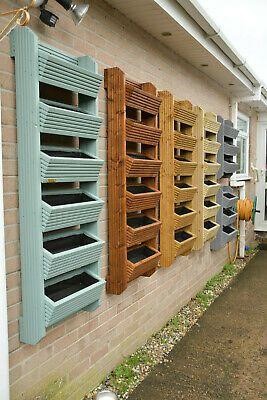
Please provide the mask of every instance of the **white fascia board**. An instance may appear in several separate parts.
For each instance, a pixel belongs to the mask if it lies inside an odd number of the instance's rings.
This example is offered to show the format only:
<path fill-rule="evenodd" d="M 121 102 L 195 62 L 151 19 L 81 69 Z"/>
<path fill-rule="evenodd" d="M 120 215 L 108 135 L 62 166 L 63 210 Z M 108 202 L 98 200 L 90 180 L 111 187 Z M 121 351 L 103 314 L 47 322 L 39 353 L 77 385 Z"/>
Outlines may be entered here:
<path fill-rule="evenodd" d="M 251 81 L 237 68 L 236 69 L 233 62 L 226 54 L 226 52 L 222 51 L 219 47 L 214 41 L 210 40 L 207 34 L 203 28 L 192 18 L 178 2 L 179 1 L 188 3 L 188 0 L 153 0 L 159 6 L 178 24 L 188 33 L 203 47 L 215 58 L 234 76 L 244 85 L 252 95 L 254 92 L 254 87 Z M 237 61 L 244 62 L 238 59 Z"/>

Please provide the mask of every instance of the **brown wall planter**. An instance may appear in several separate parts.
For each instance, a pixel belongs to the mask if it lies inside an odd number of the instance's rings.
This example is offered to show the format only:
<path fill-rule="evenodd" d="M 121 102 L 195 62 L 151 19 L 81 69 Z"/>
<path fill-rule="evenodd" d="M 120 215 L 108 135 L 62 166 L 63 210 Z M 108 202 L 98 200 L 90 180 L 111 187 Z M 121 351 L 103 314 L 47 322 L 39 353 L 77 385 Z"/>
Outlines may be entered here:
<path fill-rule="evenodd" d="M 176 182 L 174 188 L 174 201 L 175 203 L 179 203 L 183 202 L 190 201 L 192 200 L 197 190 L 197 188 L 189 185 L 185 183 L 181 182 Z"/>
<path fill-rule="evenodd" d="M 127 216 L 127 246 L 130 247 L 148 240 L 152 238 L 157 236 L 160 230 L 161 222 L 153 218 L 146 216 L 143 214 L 135 214 L 137 215 Z"/>
<path fill-rule="evenodd" d="M 150 145 L 155 146 L 157 145 L 160 139 L 161 134 L 161 130 L 154 127 L 149 126 L 142 124 L 130 119 L 126 119 L 126 140 L 132 142 L 141 143 Z"/>
<path fill-rule="evenodd" d="M 174 172 L 177 177 L 177 175 L 188 176 L 192 176 L 197 165 L 197 163 L 195 162 L 188 161 L 182 158 L 178 159 L 177 157 L 174 162 Z"/>
<path fill-rule="evenodd" d="M 175 232 L 174 248 L 175 250 L 176 256 L 181 255 L 185 255 L 191 251 L 193 247 L 196 237 L 192 233 L 185 230 L 180 230 Z"/>
<path fill-rule="evenodd" d="M 128 212 L 132 212 L 140 210 L 151 209 L 157 206 L 161 196 L 161 192 L 156 189 L 150 187 L 143 184 L 135 184 L 127 186 L 126 197 L 126 204 Z"/>
<path fill-rule="evenodd" d="M 127 269 L 128 281 L 134 280 L 139 276 L 143 275 L 156 268 L 157 268 L 159 261 L 161 253 L 157 250 L 149 246 L 142 245 L 127 251 Z"/>
<path fill-rule="evenodd" d="M 138 88 L 131 84 L 126 84 L 126 105 L 135 109 L 141 110 L 153 115 L 157 115 L 159 110 L 159 108 L 161 101 L 158 97 L 148 92 Z"/>
<path fill-rule="evenodd" d="M 161 161 L 159 160 L 150 159 L 150 158 L 140 153 L 129 153 L 126 158 L 126 171 L 127 177 L 153 177 L 158 175 L 161 165 Z"/>

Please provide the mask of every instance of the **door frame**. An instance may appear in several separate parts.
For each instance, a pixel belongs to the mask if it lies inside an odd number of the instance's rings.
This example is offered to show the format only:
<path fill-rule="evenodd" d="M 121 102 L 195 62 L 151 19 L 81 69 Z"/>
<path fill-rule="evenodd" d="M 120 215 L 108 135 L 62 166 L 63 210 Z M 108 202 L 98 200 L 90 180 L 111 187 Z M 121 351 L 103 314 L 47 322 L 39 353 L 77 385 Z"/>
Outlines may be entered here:
<path fill-rule="evenodd" d="M 257 176 L 255 188 L 255 193 L 257 197 L 257 211 L 255 214 L 255 231 L 267 231 L 267 219 L 265 219 L 266 196 L 265 191 L 267 187 L 266 180 L 266 161 L 267 153 L 266 155 L 267 127 L 267 113 L 261 113 L 258 118 L 257 129 L 256 162 L 256 166 Z"/>

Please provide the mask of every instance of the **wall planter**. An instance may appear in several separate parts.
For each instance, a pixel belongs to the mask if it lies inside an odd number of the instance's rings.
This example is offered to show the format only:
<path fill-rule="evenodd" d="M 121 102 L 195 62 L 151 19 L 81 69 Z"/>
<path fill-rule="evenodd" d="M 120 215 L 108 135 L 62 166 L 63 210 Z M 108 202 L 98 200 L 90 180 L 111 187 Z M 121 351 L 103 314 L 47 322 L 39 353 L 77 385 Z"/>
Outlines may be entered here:
<path fill-rule="evenodd" d="M 160 139 L 161 134 L 161 130 L 157 128 L 142 124 L 137 122 L 133 120 L 127 119 L 126 122 L 126 137 L 127 141 L 132 142 L 140 143 L 140 139 L 142 143 L 150 145 L 155 146 L 157 145 Z"/>
<path fill-rule="evenodd" d="M 45 183 L 84 181 L 97 181 L 102 164 L 103 166 L 103 161 L 85 151 L 81 151 L 78 149 L 61 149 L 53 147 L 42 149 L 41 154 L 41 180 Z"/>
<path fill-rule="evenodd" d="M 220 227 L 220 225 L 213 221 L 207 220 L 205 221 L 204 222 L 204 242 L 208 241 L 214 238 L 216 235 Z"/>
<path fill-rule="evenodd" d="M 43 257 L 44 279 L 46 280 L 73 270 L 74 269 L 78 269 L 89 264 L 96 262 L 100 257 L 103 245 L 103 241 L 91 234 L 81 231 L 73 231 L 67 234 L 55 235 L 44 240 L 43 247 Z"/>
<path fill-rule="evenodd" d="M 85 191 L 77 189 L 79 190 L 60 191 L 55 193 L 51 192 L 46 192 L 42 197 L 42 231 L 45 232 L 63 228 L 97 221 L 104 202 L 97 197 Z"/>
<path fill-rule="evenodd" d="M 151 209 L 156 207 L 160 199 L 161 193 L 160 191 L 154 188 L 147 186 L 143 184 L 135 184 L 133 185 L 128 185 L 126 192 L 126 203 L 128 211 L 132 212 L 140 210 Z"/>
<path fill-rule="evenodd" d="M 224 208 L 223 211 L 222 220 L 222 224 L 225 226 L 231 225 L 235 222 L 237 215 L 237 213 L 230 208 Z"/>
<path fill-rule="evenodd" d="M 105 88 L 107 92 L 108 130 L 108 199 L 109 221 L 109 267 L 107 281 L 107 293 L 120 294 L 125 290 L 129 282 L 140 276 L 149 276 L 153 274 L 158 266 L 160 257 L 158 249 L 158 234 L 161 224 L 158 218 L 157 208 L 161 193 L 158 189 L 158 174 L 162 163 L 158 158 L 158 145 L 162 130 L 157 128 L 157 117 L 161 100 L 157 95 L 156 87 L 151 82 L 139 83 L 130 81 L 118 67 L 105 69 Z"/>
<path fill-rule="evenodd" d="M 220 208 L 220 205 L 210 200 L 208 199 L 210 198 L 205 198 L 204 203 L 204 219 L 207 219 L 216 216 L 216 215 Z"/>
<path fill-rule="evenodd" d="M 68 136 L 74 136 L 91 139 L 97 139 L 102 121 L 100 117 L 86 113 L 74 108 L 70 109 L 65 107 L 69 107 L 63 104 L 52 105 L 41 101 L 39 107 L 40 129 L 40 133 L 45 133 Z"/>
<path fill-rule="evenodd" d="M 194 196 L 197 191 L 197 187 L 193 187 L 186 183 L 182 182 L 176 182 L 174 186 L 174 202 L 177 203 L 185 202 L 190 201 L 192 200 Z"/>
<path fill-rule="evenodd" d="M 211 162 L 205 161 L 204 164 L 204 171 L 205 175 L 216 175 L 218 171 L 220 168 L 220 164 L 216 162 Z"/>
<path fill-rule="evenodd" d="M 143 245 L 130 250 L 127 253 L 127 273 L 129 281 L 136 279 L 138 276 L 143 275 L 150 271 L 154 269 L 158 266 L 159 260 L 161 253 L 157 250 L 151 247 Z"/>
<path fill-rule="evenodd" d="M 196 238 L 192 233 L 184 230 L 175 231 L 175 233 L 174 248 L 176 256 L 183 255 L 187 255 L 192 249 L 194 245 Z"/>
<path fill-rule="evenodd" d="M 136 215 L 131 215 L 127 217 L 127 246 L 130 247 L 148 240 L 152 238 L 157 236 L 160 230 L 161 222 L 153 218 L 147 216 L 143 214 L 138 214 Z"/>
<path fill-rule="evenodd" d="M 209 139 L 204 139 L 204 152 L 212 154 L 217 154 L 219 149 L 220 148 L 221 144 L 215 141 L 207 140 Z"/>
<path fill-rule="evenodd" d="M 103 163 L 97 156 L 98 151 L 97 140 L 101 122 L 97 112 L 97 96 L 103 77 L 97 73 L 97 65 L 93 59 L 87 56 L 75 57 L 39 41 L 35 33 L 26 27 L 16 27 L 10 34 L 11 43 L 10 52 L 15 61 L 17 130 L 18 149 L 19 197 L 21 282 L 21 315 L 19 321 L 20 341 L 32 345 L 37 344 L 46 334 L 47 327 L 86 307 L 88 311 L 95 309 L 100 305 L 100 295 L 105 283 L 100 277 L 100 264 L 101 250 L 103 243 L 98 237 L 98 227 L 97 220 L 103 203 L 98 196 L 98 180 L 100 168 Z M 72 227 L 80 225 L 80 230 L 71 229 L 59 232 L 63 228 Z"/>
<path fill-rule="evenodd" d="M 235 140 L 238 134 L 238 130 L 233 128 L 233 124 L 230 120 L 225 120 L 219 116 L 217 118 L 221 125 L 218 135 L 218 140 L 222 145 L 218 153 L 218 161 L 221 165 L 221 166 L 218 172 L 218 178 L 226 177 L 230 177 L 233 173 L 237 171 L 238 165 L 234 162 L 234 158 L 237 154 L 237 147 L 234 143 L 234 138 Z"/>
<path fill-rule="evenodd" d="M 222 203 L 223 201 L 223 207 L 226 208 L 234 207 L 238 199 L 239 198 L 232 193 L 228 192 L 223 192 L 223 198 Z"/>
<path fill-rule="evenodd" d="M 196 214 L 196 211 L 193 210 L 185 206 L 177 206 L 176 208 L 175 206 L 174 217 L 174 221 L 175 229 L 179 229 L 187 226 L 192 224 Z"/>
<path fill-rule="evenodd" d="M 174 134 L 174 146 L 177 148 L 190 151 L 193 151 L 195 147 L 197 141 L 196 137 L 176 132 Z"/>
<path fill-rule="evenodd" d="M 214 181 L 207 179 L 205 180 L 204 181 L 204 197 L 215 196 L 217 193 L 220 187 L 220 183 L 219 185 L 216 181 Z"/>
<path fill-rule="evenodd" d="M 72 277 L 65 279 L 45 288 L 45 322 L 47 327 L 52 325 L 74 313 L 99 301 L 103 289 L 106 282 L 91 272 L 82 272 L 81 274 L 72 276 Z"/>
<path fill-rule="evenodd" d="M 222 230 L 223 234 L 226 238 L 226 243 L 233 240 L 237 235 L 237 230 L 231 226 L 223 226 L 223 229 Z"/>
<path fill-rule="evenodd" d="M 238 151 L 237 146 L 233 144 L 230 144 L 226 142 L 225 141 L 223 145 L 224 149 L 224 154 L 231 156 L 236 156 Z M 226 139 L 226 137 L 223 138 Z"/>
<path fill-rule="evenodd" d="M 181 158 L 175 158 L 174 165 L 174 172 L 177 177 L 177 175 L 188 176 L 192 176 L 197 166 L 197 164 L 198 163 L 189 161 L 184 158 L 180 157 Z"/>
<path fill-rule="evenodd" d="M 126 158 L 126 171 L 127 177 L 144 177 L 157 176 L 159 172 L 161 165 L 161 161 L 152 159 L 147 156 L 144 155 L 139 153 L 129 153 Z"/>
<path fill-rule="evenodd" d="M 236 171 L 238 167 L 237 163 L 236 163 L 232 160 L 231 160 L 225 156 L 223 163 L 223 164 L 225 175 L 231 175 Z"/>

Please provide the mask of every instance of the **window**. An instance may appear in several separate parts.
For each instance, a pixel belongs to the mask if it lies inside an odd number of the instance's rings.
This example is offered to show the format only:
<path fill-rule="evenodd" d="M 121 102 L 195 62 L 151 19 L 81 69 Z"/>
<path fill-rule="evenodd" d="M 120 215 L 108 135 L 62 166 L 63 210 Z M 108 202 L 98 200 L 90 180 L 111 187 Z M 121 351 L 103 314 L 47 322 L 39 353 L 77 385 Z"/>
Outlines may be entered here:
<path fill-rule="evenodd" d="M 236 159 L 237 165 L 238 163 L 238 168 L 236 172 L 236 179 L 244 179 L 249 178 L 249 117 L 243 114 L 238 113 L 237 124 L 237 128 L 239 132 L 237 139 L 237 143 L 238 151 Z"/>

